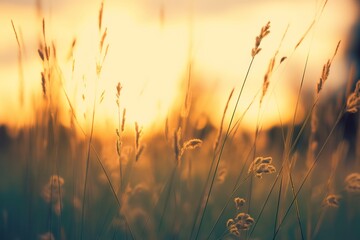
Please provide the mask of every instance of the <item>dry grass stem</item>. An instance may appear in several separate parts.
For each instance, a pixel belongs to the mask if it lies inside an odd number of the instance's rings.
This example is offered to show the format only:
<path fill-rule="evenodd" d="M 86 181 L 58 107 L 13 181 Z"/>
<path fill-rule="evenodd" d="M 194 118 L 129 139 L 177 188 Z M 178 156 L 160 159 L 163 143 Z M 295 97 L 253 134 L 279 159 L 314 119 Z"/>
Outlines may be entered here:
<path fill-rule="evenodd" d="M 100 105 L 103 101 L 105 97 L 105 90 L 103 90 L 100 96 L 99 104 L 100 102 Z"/>
<path fill-rule="evenodd" d="M 346 87 L 345 96 L 349 96 L 351 94 L 352 90 L 352 87 L 355 83 L 356 79 L 355 75 L 356 76 L 357 67 L 356 66 L 353 62 L 350 67 L 348 80 L 346 81 L 347 83 Z"/>
<path fill-rule="evenodd" d="M 181 127 L 179 127 L 176 131 L 175 129 L 174 136 L 174 147 L 175 159 L 179 164 L 180 160 L 181 155 L 180 157 L 181 147 Z"/>
<path fill-rule="evenodd" d="M 137 150 L 140 146 L 139 141 L 140 143 L 140 138 L 142 135 L 142 127 L 139 127 L 138 123 L 136 121 L 135 124 L 135 145 Z"/>
<path fill-rule="evenodd" d="M 74 55 L 74 51 L 77 41 L 77 40 L 75 37 L 72 42 L 67 56 L 67 60 L 73 59 Z"/>
<path fill-rule="evenodd" d="M 307 155 L 306 163 L 307 167 L 311 167 L 314 161 L 315 157 L 316 154 L 319 147 L 319 138 L 318 133 L 319 125 L 318 110 L 316 106 L 315 105 L 314 109 L 311 114 L 310 137 L 309 135 L 309 145 Z"/>
<path fill-rule="evenodd" d="M 164 133 L 166 142 L 170 141 L 169 140 L 169 122 L 168 117 L 166 117 L 165 122 Z"/>
<path fill-rule="evenodd" d="M 119 108 L 120 106 L 120 96 L 122 88 L 122 86 L 120 82 L 119 81 L 116 87 L 116 103 Z"/>
<path fill-rule="evenodd" d="M 116 141 L 116 146 L 117 154 L 120 160 L 121 154 L 121 149 L 122 143 L 121 139 L 120 135 L 121 136 L 119 131 L 120 130 L 116 129 L 117 140 Z"/>
<path fill-rule="evenodd" d="M 145 148 L 144 144 L 143 146 L 142 144 L 137 150 L 136 154 L 135 159 L 137 162 L 139 160 L 141 155 L 143 152 Z"/>
<path fill-rule="evenodd" d="M 56 47 L 54 42 L 52 40 L 52 45 L 51 43 L 52 47 L 52 53 L 54 54 L 52 54 L 54 59 L 56 59 L 57 55 Z"/>
<path fill-rule="evenodd" d="M 43 18 L 42 20 L 43 42 L 44 43 L 43 50 L 45 53 L 46 60 L 49 61 L 50 55 L 50 47 L 47 46 L 46 33 L 45 19 Z M 44 62 L 44 53 L 42 58 L 43 60 Z M 41 47 L 40 48 L 41 50 Z"/>
<path fill-rule="evenodd" d="M 124 132 L 126 119 L 126 108 L 124 108 L 122 114 L 121 129 L 122 132 Z"/>
<path fill-rule="evenodd" d="M 46 87 L 46 82 L 44 74 L 44 72 L 41 72 L 41 83 L 43 96 L 45 99 L 47 94 Z"/>
<path fill-rule="evenodd" d="M 307 29 L 306 31 L 300 39 L 294 48 L 295 49 L 297 49 L 303 41 L 313 27 L 316 21 L 315 22 L 315 18 Z"/>
<path fill-rule="evenodd" d="M 225 106 L 222 117 L 219 130 L 218 133 L 218 134 L 214 143 L 214 151 L 216 152 L 219 145 L 223 129 L 223 125 L 227 110 L 234 91 L 234 87 L 231 91 Z"/>
<path fill-rule="evenodd" d="M 12 27 L 15 35 L 16 40 L 19 50 L 21 49 L 20 44 L 19 38 L 15 27 L 14 24 L 13 20 L 11 20 Z"/>
<path fill-rule="evenodd" d="M 107 36 L 107 29 L 106 27 L 102 35 L 100 42 L 100 52 L 102 52 L 105 40 Z"/>
<path fill-rule="evenodd" d="M 46 39 L 45 35 L 46 37 L 45 32 L 45 20 L 43 17 L 42 22 L 42 31 L 44 39 L 45 40 Z"/>
<path fill-rule="evenodd" d="M 98 21 L 98 28 L 100 32 L 102 27 L 103 11 L 104 3 L 102 0 L 101 5 L 99 10 Z"/>
<path fill-rule="evenodd" d="M 309 140 L 309 146 L 307 160 L 306 162 L 308 167 L 312 165 L 319 146 L 319 139 L 318 134 L 319 126 L 318 110 L 316 106 L 315 105 L 320 93 L 323 88 L 325 83 L 328 79 L 332 62 L 338 51 L 341 41 L 339 41 L 336 47 L 333 55 L 332 58 L 327 61 L 323 66 L 322 73 L 320 78 L 316 85 L 316 97 L 313 110 L 311 113 L 311 132 Z"/>
<path fill-rule="evenodd" d="M 135 160 L 138 161 L 145 147 L 144 145 L 140 144 L 140 139 L 143 133 L 142 131 L 142 127 L 139 127 L 138 123 L 136 121 L 135 123 L 135 148 L 136 152 L 135 156 Z"/>
<path fill-rule="evenodd" d="M 262 93 L 260 100 L 260 105 L 262 102 L 264 97 L 267 92 L 270 82 L 270 78 L 272 74 L 275 63 L 275 61 L 276 55 L 272 58 L 271 58 L 269 63 L 267 71 L 264 77 Z"/>
<path fill-rule="evenodd" d="M 11 20 L 12 27 L 15 35 L 16 40 L 18 47 L 18 58 L 19 72 L 18 70 L 19 76 L 19 100 L 21 107 L 24 103 L 24 83 L 23 64 L 23 55 L 21 46 L 20 42 L 13 20 Z M 21 34 L 21 31 L 20 32 Z"/>
<path fill-rule="evenodd" d="M 41 49 L 38 49 L 38 53 L 42 61 L 46 60 L 44 59 L 44 55 Z"/>

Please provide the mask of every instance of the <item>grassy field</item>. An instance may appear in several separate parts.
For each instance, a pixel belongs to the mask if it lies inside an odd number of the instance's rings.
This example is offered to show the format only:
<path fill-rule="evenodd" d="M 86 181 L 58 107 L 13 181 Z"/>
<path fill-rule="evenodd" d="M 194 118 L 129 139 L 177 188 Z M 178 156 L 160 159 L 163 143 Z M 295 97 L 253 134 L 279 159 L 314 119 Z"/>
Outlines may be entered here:
<path fill-rule="evenodd" d="M 221 99 L 223 116 L 215 123 L 200 114 L 202 105 L 197 101 L 213 94 L 195 90 L 197 79 L 192 76 L 190 59 L 181 90 L 166 119 L 157 119 L 157 127 L 153 131 L 127 119 L 127 110 L 122 104 L 122 94 L 126 91 L 121 82 L 113 86 L 115 128 L 109 130 L 98 125 L 105 94 L 100 88 L 96 90 L 91 102 L 87 101 L 88 113 L 78 112 L 77 103 L 65 87 L 67 81 L 78 81 L 81 86 L 86 79 L 64 79 L 55 46 L 47 37 L 46 20 L 42 20 L 42 33 L 39 41 L 38 60 L 43 66 L 39 81 L 41 94 L 33 104 L 34 118 L 14 134 L 8 126 L 0 126 L 0 239 L 258 239 L 360 239 L 360 123 L 359 119 L 360 97 L 360 83 L 351 73 L 347 83 L 338 88 L 335 96 L 322 96 L 323 90 L 331 79 L 332 68 L 336 63 L 337 51 L 344 46 L 340 42 L 329 50 L 329 59 L 320 70 L 312 93 L 305 91 L 303 85 L 307 71 L 307 58 L 298 69 L 303 69 L 299 77 L 297 100 L 291 111 L 292 120 L 284 123 L 279 112 L 279 124 L 267 129 L 262 129 L 267 120 L 262 111 L 267 108 L 268 95 L 272 93 L 273 76 L 292 56 L 278 56 L 278 46 L 274 47 L 274 53 L 263 76 L 263 84 L 259 91 L 249 94 L 254 97 L 247 108 L 240 108 L 250 76 L 257 68 L 256 59 L 260 57 L 263 43 L 271 33 L 271 22 L 264 23 L 256 36 L 246 36 L 255 40 L 253 48 L 248 50 L 250 59 L 240 85 L 228 91 L 228 95 Z M 107 30 L 102 23 L 104 5 L 102 3 L 98 15 L 99 49 L 94 68 L 95 86 L 104 81 L 102 71 L 108 53 Z M 253 130 L 242 126 L 243 118 L 256 103 L 258 113 Z M 297 51 L 317 23 L 316 17 L 308 30 L 299 39 L 293 51 Z M 19 64 L 23 51 L 16 27 L 12 26 L 19 45 Z M 79 92 L 80 97 L 84 103 L 87 96 Z M 75 52 L 76 44 L 74 40 L 70 50 Z M 326 9 L 326 1 L 319 13 Z"/>

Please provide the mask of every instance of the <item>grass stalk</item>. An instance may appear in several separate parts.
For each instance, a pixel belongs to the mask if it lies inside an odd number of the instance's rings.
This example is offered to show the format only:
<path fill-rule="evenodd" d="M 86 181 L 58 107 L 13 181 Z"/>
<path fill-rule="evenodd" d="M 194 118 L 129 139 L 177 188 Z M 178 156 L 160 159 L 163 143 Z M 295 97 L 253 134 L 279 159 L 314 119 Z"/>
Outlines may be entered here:
<path fill-rule="evenodd" d="M 225 211 L 227 207 L 235 195 L 238 190 L 239 190 L 243 183 L 244 184 L 245 184 L 247 180 L 252 176 L 248 175 L 244 180 L 235 187 L 229 196 L 225 204 L 221 210 L 215 222 L 211 228 L 211 229 L 206 239 L 210 239 L 211 236 L 215 229 L 215 228 L 220 220 L 221 217 Z"/>
<path fill-rule="evenodd" d="M 18 64 L 19 72 L 18 70 L 19 78 L 19 98 L 20 106 L 23 106 L 24 104 L 24 82 L 23 63 L 23 55 L 21 46 L 18 34 L 17 33 L 13 20 L 11 18 L 11 22 L 12 26 L 15 36 L 18 47 Z"/>
<path fill-rule="evenodd" d="M 198 222 L 199 212 L 200 214 L 202 204 L 204 199 L 207 188 L 208 185 L 212 174 L 215 162 L 217 152 L 219 144 L 221 140 L 223 130 L 223 126 L 227 110 L 234 91 L 234 87 L 231 91 L 224 109 L 219 129 L 218 134 L 215 140 L 213 149 L 214 151 L 212 159 L 208 173 L 204 185 L 202 192 L 200 196 L 199 202 L 195 211 L 194 217 L 194 221 L 191 228 L 189 240 L 190 238 L 191 240 L 196 226 Z"/>
<path fill-rule="evenodd" d="M 94 99 L 92 115 L 90 132 L 89 137 L 87 151 L 86 163 L 85 168 L 85 174 L 84 185 L 82 201 L 81 218 L 80 237 L 80 239 L 83 239 L 83 232 L 85 216 L 85 209 L 86 191 L 87 187 L 89 170 L 90 160 L 90 153 L 92 142 L 94 126 L 95 118 L 96 98 L 96 94 L 95 92 L 95 97 Z"/>
<path fill-rule="evenodd" d="M 310 175 L 310 174 L 315 167 L 319 160 L 322 153 L 330 138 L 338 124 L 345 111 L 345 106 L 340 112 L 330 132 L 324 142 L 318 153 L 315 158 L 314 161 L 308 170 L 297 191 L 296 192 L 294 197 L 286 211 L 284 216 L 280 222 L 280 223 L 273 237 L 273 239 L 275 239 L 280 230 L 282 225 L 296 200 L 306 181 Z"/>
<path fill-rule="evenodd" d="M 176 165 L 173 170 L 170 177 L 169 182 L 169 189 L 165 197 L 165 203 L 163 209 L 162 209 L 159 223 L 157 231 L 159 236 L 159 234 L 160 234 L 163 222 L 165 215 L 170 199 L 171 193 L 173 189 L 172 187 L 174 184 L 176 174 L 178 165 Z"/>
<path fill-rule="evenodd" d="M 239 93 L 230 119 L 224 139 L 222 143 L 218 157 L 216 163 L 213 175 L 208 192 L 206 196 L 206 200 L 205 202 L 204 209 L 201 214 L 200 222 L 197 231 L 195 239 L 198 239 L 201 229 L 201 228 L 208 204 L 215 180 L 217 172 L 221 159 L 224 148 L 227 140 L 230 134 L 230 132 L 232 125 L 240 100 L 241 96 L 249 75 L 252 66 L 256 55 L 260 52 L 261 48 L 259 48 L 260 45 L 262 40 L 265 36 L 269 34 L 270 22 L 268 22 L 261 30 L 259 36 L 256 37 L 255 46 L 252 50 L 251 55 L 252 57 L 248 67 Z"/>
<path fill-rule="evenodd" d="M 210 185 L 206 198 L 205 202 L 204 209 L 201 214 L 200 222 L 197 231 L 195 239 L 198 239 L 203 222 L 205 213 L 208 205 L 209 200 L 213 187 L 215 181 L 216 175 L 220 162 L 223 150 L 224 150 L 225 144 L 230 133 L 230 131 L 237 109 L 244 87 L 247 81 L 250 70 L 254 61 L 255 57 L 252 57 L 248 68 L 242 85 L 236 101 L 236 103 L 231 116 L 224 139 L 221 145 L 220 151 L 218 156 L 217 159 L 214 172 L 211 181 Z"/>

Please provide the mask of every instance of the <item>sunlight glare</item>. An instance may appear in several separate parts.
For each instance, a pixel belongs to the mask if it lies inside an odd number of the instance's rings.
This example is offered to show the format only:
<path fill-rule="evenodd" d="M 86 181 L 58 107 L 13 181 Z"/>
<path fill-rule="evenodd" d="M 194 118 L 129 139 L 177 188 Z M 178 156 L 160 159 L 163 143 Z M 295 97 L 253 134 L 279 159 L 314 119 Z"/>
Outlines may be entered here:
<path fill-rule="evenodd" d="M 240 106 L 240 115 L 252 100 L 261 87 L 269 60 L 274 54 L 288 25 L 288 33 L 279 50 L 279 58 L 285 56 L 289 58 L 283 67 L 279 67 L 273 77 L 266 110 L 264 126 L 269 127 L 280 122 L 280 116 L 285 123 L 291 119 L 297 88 L 309 47 L 311 44 L 309 66 L 307 70 L 308 78 L 304 83 L 307 89 L 312 89 L 320 74 L 322 66 L 332 54 L 337 42 L 341 39 L 345 42 L 336 59 L 337 69 L 332 72 L 333 86 L 339 85 L 346 74 L 344 55 L 347 36 L 354 17 L 350 13 L 345 19 L 344 12 L 351 12 L 351 4 L 341 4 L 342 11 L 337 12 L 338 6 L 330 1 L 313 35 L 306 38 L 298 52 L 292 54 L 294 47 L 311 23 L 319 6 L 310 1 L 285 2 L 281 1 L 252 3 L 247 5 L 238 4 L 215 13 L 201 8 L 205 3 L 200 1 L 194 5 L 192 22 L 189 22 L 189 10 L 188 6 L 175 11 L 175 3 L 165 4 L 162 19 L 159 19 L 158 6 L 141 3 L 126 2 L 124 5 L 105 2 L 102 31 L 107 27 L 107 35 L 105 45 L 109 44 L 109 50 L 102 67 L 100 78 L 96 78 L 96 62 L 104 57 L 99 52 L 99 42 L 102 34 L 98 30 L 98 4 L 89 4 L 86 11 L 78 12 L 82 7 L 80 2 L 73 5 L 65 5 L 58 11 L 54 8 L 50 15 L 46 10 L 47 36 L 49 42 L 53 41 L 56 46 L 63 89 L 68 95 L 81 124 L 89 126 L 94 100 L 96 98 L 96 123 L 114 129 L 118 122 L 118 112 L 116 102 L 116 86 L 119 81 L 123 87 L 120 99 L 120 107 L 127 110 L 127 123 L 131 125 L 136 121 L 146 127 L 163 126 L 165 118 L 176 103 L 181 101 L 179 91 L 185 91 L 180 87 L 182 81 L 186 80 L 189 58 L 192 62 L 193 85 L 203 85 L 208 92 L 195 89 L 192 94 L 199 100 L 202 111 L 210 116 L 216 125 L 220 120 L 226 98 L 234 86 L 238 93 L 251 58 L 250 53 L 259 30 L 267 21 L 271 21 L 271 34 L 263 41 L 261 54 L 257 57 L 249 77 Z M 40 74 L 41 64 L 37 52 L 38 40 L 41 35 L 41 20 L 36 18 L 35 9 L 28 6 L 25 8 L 3 5 L 9 10 L 6 16 L 14 20 L 16 27 L 21 28 L 24 42 L 24 72 L 26 105 L 22 109 L 22 114 L 14 118 L 7 117 L 3 107 L 0 113 L 0 122 L 17 126 L 31 117 L 31 109 L 36 101 L 34 95 L 41 94 Z M 5 63 L 10 67 L 0 72 L 2 78 L 18 79 L 17 44 L 9 21 L 4 34 L 6 41 L 1 44 L 0 49 L 12 48 L 11 61 Z M 3 99 L 7 99 L 7 106 L 17 108 L 19 81 L 1 81 L 1 94 Z M 258 96 L 243 123 L 252 128 L 258 113 Z M 68 58 L 72 39 L 77 39 L 72 60 Z M 63 112 L 68 112 L 70 106 L 64 96 L 60 105 L 65 106 Z M 64 16 L 61 11 L 67 11 L 76 18 Z M 68 114 L 64 114 L 65 125 L 69 118 Z M 340 23 L 334 19 L 339 17 L 345 20 Z M 72 61 L 75 67 L 72 73 Z M 336 11 L 338 17 L 333 16 Z"/>

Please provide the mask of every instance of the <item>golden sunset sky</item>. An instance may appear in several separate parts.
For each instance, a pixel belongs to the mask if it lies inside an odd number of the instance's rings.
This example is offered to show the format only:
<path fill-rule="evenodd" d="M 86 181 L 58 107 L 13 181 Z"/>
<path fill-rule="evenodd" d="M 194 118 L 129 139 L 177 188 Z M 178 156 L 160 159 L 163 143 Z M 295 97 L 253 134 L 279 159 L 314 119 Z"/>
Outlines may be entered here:
<path fill-rule="evenodd" d="M 33 107 L 41 94 L 40 74 L 42 66 L 37 52 L 41 30 L 41 20 L 45 18 L 47 40 L 55 44 L 63 78 L 63 85 L 76 106 L 79 116 L 88 111 L 93 96 L 105 92 L 104 100 L 97 111 L 97 123 L 111 125 L 116 118 L 115 87 L 118 81 L 122 83 L 122 106 L 127 108 L 128 119 L 149 127 L 167 115 L 176 100 L 183 96 L 179 91 L 182 81 L 186 78 L 190 59 L 192 63 L 192 74 L 193 96 L 205 96 L 199 99 L 198 106 L 205 114 L 209 114 L 213 122 L 219 122 L 228 95 L 234 86 L 237 94 L 246 73 L 255 39 L 263 25 L 271 21 L 271 32 L 262 43 L 262 50 L 254 61 L 240 106 L 240 115 L 261 87 L 268 63 L 278 48 L 287 26 L 288 31 L 280 48 L 277 61 L 284 56 L 288 58 L 274 72 L 262 111 L 265 127 L 279 123 L 279 112 L 283 121 L 290 120 L 306 58 L 309 52 L 309 61 L 305 81 L 306 91 L 313 91 L 324 64 L 333 54 L 338 41 L 343 41 L 332 65 L 329 82 L 323 92 L 332 93 L 348 79 L 349 65 L 346 58 L 347 45 L 356 16 L 354 0 L 329 0 L 321 16 L 319 14 L 324 2 L 319 0 L 220 0 L 188 0 L 184 1 L 148 0 L 104 0 L 103 26 L 107 28 L 109 52 L 104 65 L 100 83 L 95 88 L 95 64 L 98 53 L 99 34 L 98 29 L 98 14 L 101 1 L 70 0 L 56 1 L 42 1 L 40 14 L 35 1 L 21 0 L 1 0 L 0 8 L 0 123 L 15 126 L 31 124 L 34 112 Z M 12 20 L 20 37 L 23 52 L 24 104 L 20 104 L 20 88 L 17 41 L 10 20 Z M 251 127 L 258 113 L 259 96 L 243 122 Z M 71 44 L 75 37 L 77 42 L 74 53 L 75 65 L 74 77 L 71 72 L 71 62 L 67 58 Z M 315 19 L 315 24 L 300 46 L 294 51 L 295 46 Z M 86 94 L 88 103 L 81 99 L 82 94 Z"/>

